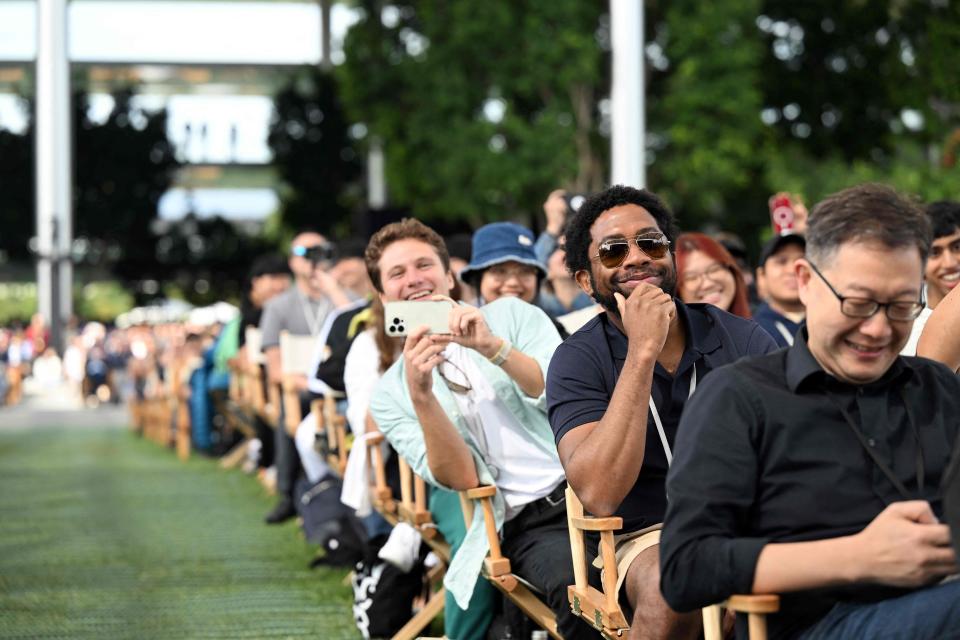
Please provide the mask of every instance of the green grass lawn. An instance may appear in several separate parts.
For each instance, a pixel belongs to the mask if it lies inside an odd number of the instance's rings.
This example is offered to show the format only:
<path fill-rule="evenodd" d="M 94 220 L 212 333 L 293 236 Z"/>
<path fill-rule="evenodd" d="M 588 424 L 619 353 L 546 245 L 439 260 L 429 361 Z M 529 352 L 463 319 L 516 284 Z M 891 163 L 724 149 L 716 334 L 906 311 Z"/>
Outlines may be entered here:
<path fill-rule="evenodd" d="M 0 431 L 0 638 L 359 638 L 352 621 L 350 589 L 342 583 L 346 572 L 306 568 L 315 551 L 304 541 L 294 523 L 269 527 L 261 519 L 273 504 L 255 480 L 237 471 L 224 471 L 213 461 L 195 458 L 184 464 L 171 453 L 120 429 L 37 428 L 27 431 Z"/>

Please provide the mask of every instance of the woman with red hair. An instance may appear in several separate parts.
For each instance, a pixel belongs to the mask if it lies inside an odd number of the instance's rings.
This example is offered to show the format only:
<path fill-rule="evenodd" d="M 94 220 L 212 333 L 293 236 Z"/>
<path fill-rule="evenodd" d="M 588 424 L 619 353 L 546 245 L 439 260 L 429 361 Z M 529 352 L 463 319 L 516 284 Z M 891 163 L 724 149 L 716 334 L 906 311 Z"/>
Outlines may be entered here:
<path fill-rule="evenodd" d="M 682 233 L 676 240 L 676 251 L 678 294 L 685 303 L 709 303 L 733 314 L 745 318 L 751 317 L 747 296 L 747 289 L 742 276 L 732 256 L 722 245 L 703 233 Z"/>

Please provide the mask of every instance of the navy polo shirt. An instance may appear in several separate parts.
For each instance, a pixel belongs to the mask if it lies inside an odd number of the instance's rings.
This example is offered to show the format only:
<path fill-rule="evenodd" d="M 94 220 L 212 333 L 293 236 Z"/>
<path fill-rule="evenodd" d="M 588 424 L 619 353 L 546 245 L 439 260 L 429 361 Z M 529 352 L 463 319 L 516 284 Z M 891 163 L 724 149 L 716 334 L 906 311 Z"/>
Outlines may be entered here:
<path fill-rule="evenodd" d="M 549 420 L 557 443 L 572 429 L 601 420 L 606 411 L 627 355 L 627 338 L 603 313 L 590 321 L 558 347 L 549 366 L 546 387 Z M 683 408 L 688 398 L 692 373 L 696 366 L 697 386 L 709 383 L 708 374 L 714 369 L 749 355 L 761 355 L 776 350 L 777 346 L 771 337 L 754 322 L 735 316 L 708 304 L 685 304 L 675 298 L 678 316 L 686 328 L 687 344 L 675 375 L 670 375 L 658 362 L 655 367 L 651 393 L 661 418 L 668 441 L 672 448 Z M 665 481 L 668 466 L 666 457 L 649 407 L 638 408 L 648 415 L 645 456 L 637 481 L 616 512 L 624 521 L 623 532 L 629 532 L 662 522 L 666 508 Z M 605 461 L 597 460 L 597 468 L 602 469 Z"/>
<path fill-rule="evenodd" d="M 769 333 L 780 347 L 790 347 L 792 344 L 792 340 L 788 340 L 784 333 L 788 334 L 792 339 L 803 324 L 794 322 L 781 314 L 764 302 L 756 310 L 753 315 L 753 320 Z"/>

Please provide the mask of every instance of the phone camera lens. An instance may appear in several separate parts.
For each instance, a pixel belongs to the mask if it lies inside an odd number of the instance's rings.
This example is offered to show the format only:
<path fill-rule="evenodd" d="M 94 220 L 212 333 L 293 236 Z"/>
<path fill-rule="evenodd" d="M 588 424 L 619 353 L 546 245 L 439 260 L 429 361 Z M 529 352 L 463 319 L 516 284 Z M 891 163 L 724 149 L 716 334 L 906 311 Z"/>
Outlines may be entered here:
<path fill-rule="evenodd" d="M 399 325 L 401 321 L 400 318 L 396 317 L 393 320 L 393 324 L 395 325 Z"/>

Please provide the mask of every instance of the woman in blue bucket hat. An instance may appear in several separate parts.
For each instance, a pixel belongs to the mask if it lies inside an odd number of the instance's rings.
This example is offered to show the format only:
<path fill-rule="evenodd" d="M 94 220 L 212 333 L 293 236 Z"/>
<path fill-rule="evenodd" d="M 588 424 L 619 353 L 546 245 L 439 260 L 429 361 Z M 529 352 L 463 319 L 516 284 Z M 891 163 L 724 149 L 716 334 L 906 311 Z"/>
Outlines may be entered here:
<path fill-rule="evenodd" d="M 537 257 L 534 249 L 535 241 L 531 231 L 519 224 L 508 222 L 498 222 L 485 225 L 474 233 L 472 241 L 472 260 L 459 274 L 461 280 L 475 289 L 478 293 L 477 306 L 482 306 L 505 296 L 512 296 L 542 308 L 539 296 L 541 282 L 547 275 L 546 267 Z M 569 335 L 561 325 L 554 322 L 563 339 Z"/>

